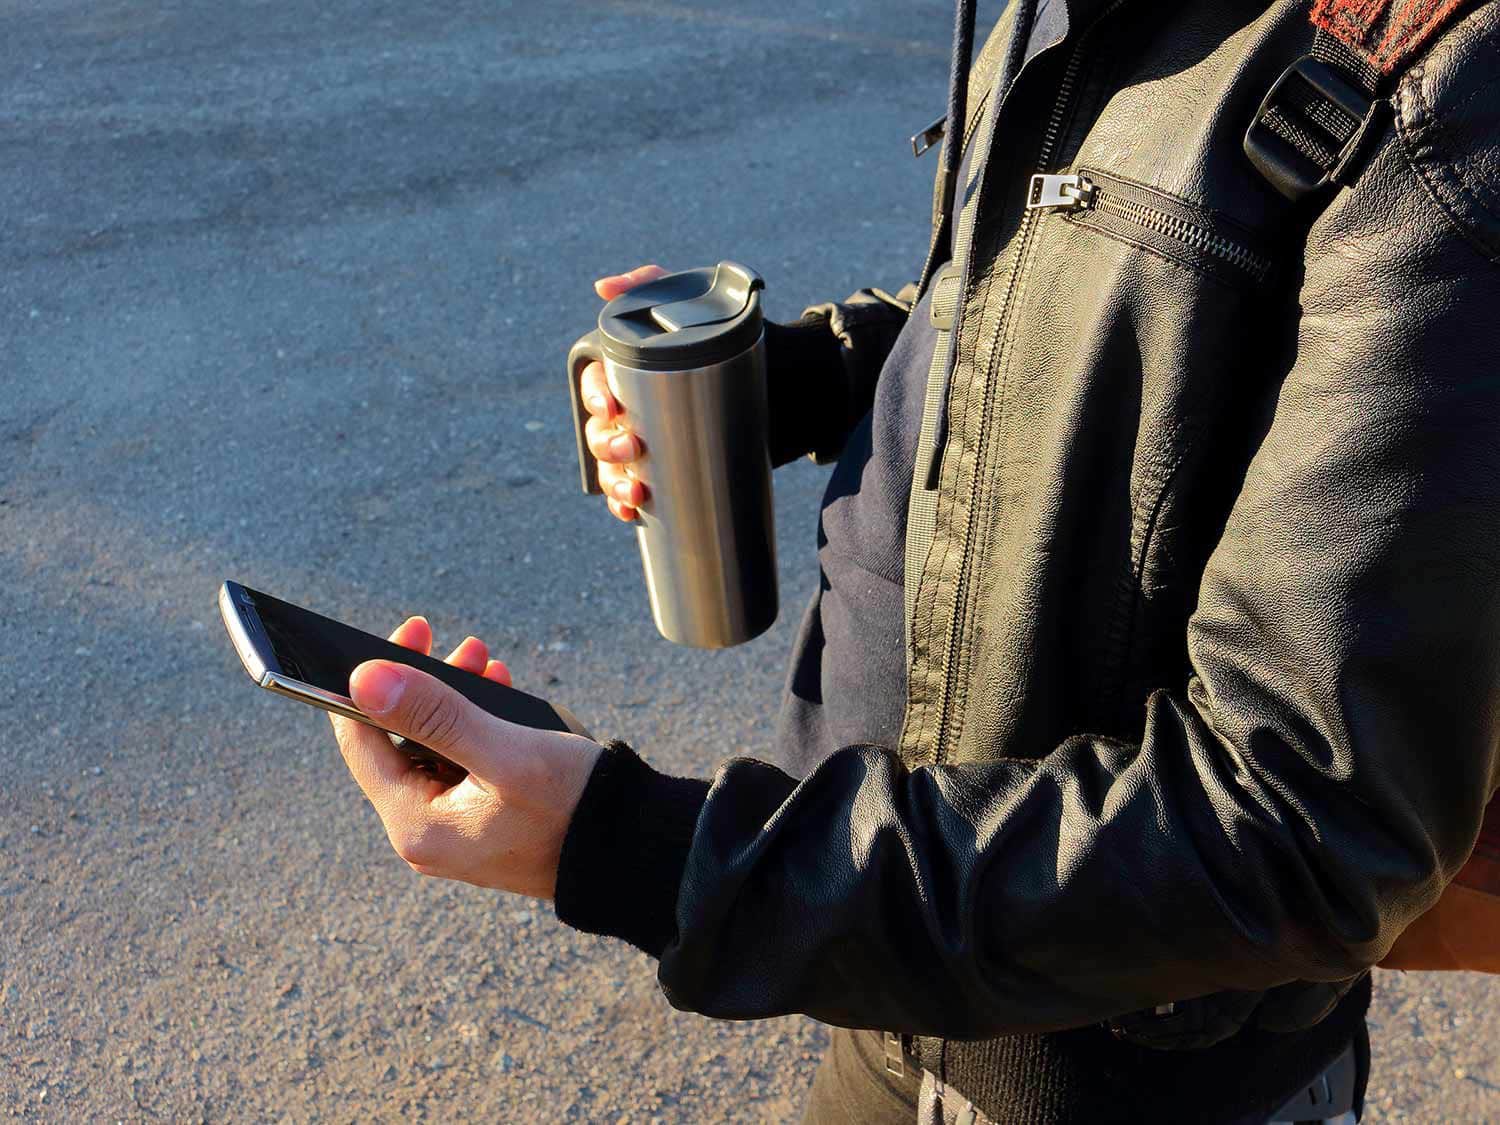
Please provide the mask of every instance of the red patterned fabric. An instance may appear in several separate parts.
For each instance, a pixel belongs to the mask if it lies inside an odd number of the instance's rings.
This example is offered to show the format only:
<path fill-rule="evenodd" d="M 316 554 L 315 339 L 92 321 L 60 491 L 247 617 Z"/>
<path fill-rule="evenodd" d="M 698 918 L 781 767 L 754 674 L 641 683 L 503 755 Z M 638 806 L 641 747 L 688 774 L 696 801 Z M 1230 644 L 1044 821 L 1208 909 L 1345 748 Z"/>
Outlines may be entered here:
<path fill-rule="evenodd" d="M 1465 0 L 1316 0 L 1311 13 L 1312 22 L 1365 57 L 1378 72 L 1389 73 L 1456 15 Z"/>

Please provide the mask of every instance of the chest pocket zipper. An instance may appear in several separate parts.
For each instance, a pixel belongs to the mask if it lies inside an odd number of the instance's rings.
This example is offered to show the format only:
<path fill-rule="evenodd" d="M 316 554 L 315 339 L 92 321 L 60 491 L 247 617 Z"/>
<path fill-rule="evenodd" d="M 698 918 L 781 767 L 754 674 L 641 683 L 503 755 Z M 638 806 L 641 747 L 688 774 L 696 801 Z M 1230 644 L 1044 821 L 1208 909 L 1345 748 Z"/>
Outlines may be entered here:
<path fill-rule="evenodd" d="M 1224 281 L 1261 283 L 1272 269 L 1272 259 L 1253 246 L 1250 234 L 1221 216 L 1216 216 L 1165 193 L 1105 173 L 1085 169 L 1069 175 L 1033 175 L 1027 199 L 1027 210 L 1060 211 L 1071 221 L 1092 227 Z"/>

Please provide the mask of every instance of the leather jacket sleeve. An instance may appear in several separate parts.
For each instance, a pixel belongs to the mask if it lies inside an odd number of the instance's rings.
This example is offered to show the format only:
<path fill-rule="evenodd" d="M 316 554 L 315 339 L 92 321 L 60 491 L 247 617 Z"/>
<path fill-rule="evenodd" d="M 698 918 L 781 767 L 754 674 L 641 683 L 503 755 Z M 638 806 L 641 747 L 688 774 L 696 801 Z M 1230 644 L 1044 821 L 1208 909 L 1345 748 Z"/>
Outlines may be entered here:
<path fill-rule="evenodd" d="M 786 326 L 768 321 L 765 327 L 771 455 L 774 467 L 786 464 L 807 453 L 820 465 L 835 461 L 855 423 L 871 408 L 877 378 L 911 307 L 911 286 L 896 295 L 872 288 L 861 290 L 842 301 L 808 307 L 800 321 Z"/>
<path fill-rule="evenodd" d="M 1071 1027 L 1202 994 L 1349 978 L 1379 961 L 1407 923 L 1431 906 L 1470 853 L 1500 773 L 1500 265 L 1495 223 L 1454 180 L 1429 184 L 1410 154 L 1445 139 L 1421 135 L 1416 108 L 1398 105 L 1398 121 L 1354 189 L 1338 193 L 1308 235 L 1295 360 L 1203 578 L 1187 635 L 1191 677 L 1148 697 L 1137 742 L 1076 735 L 1042 758 L 907 768 L 886 748 L 847 746 L 800 782 L 761 761 L 730 759 L 707 786 L 678 790 L 674 817 L 633 809 L 612 827 L 606 791 L 585 795 L 592 839 L 570 837 L 558 886 L 558 914 L 572 922 L 591 888 L 622 876 L 616 865 L 644 824 L 669 823 L 676 838 L 651 842 L 677 892 L 655 929 L 660 983 L 672 1004 L 712 1016 L 751 1019 L 801 1011 L 829 1023 L 963 1039 Z M 635 759 L 635 797 L 666 789 Z M 587 927 L 621 934 L 628 903 Z M 1474 136 L 1495 135 L 1493 98 Z"/>

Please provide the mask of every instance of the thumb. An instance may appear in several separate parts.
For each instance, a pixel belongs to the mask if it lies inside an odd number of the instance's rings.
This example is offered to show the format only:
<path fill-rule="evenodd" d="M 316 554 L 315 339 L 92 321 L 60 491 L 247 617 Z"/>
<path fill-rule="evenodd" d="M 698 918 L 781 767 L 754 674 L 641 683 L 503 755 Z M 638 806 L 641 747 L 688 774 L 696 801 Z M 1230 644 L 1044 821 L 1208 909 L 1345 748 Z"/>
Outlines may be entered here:
<path fill-rule="evenodd" d="M 482 777 L 490 774 L 496 735 L 494 718 L 453 689 L 425 672 L 399 663 L 379 660 L 361 663 L 350 676 L 350 694 L 355 706 L 389 730 L 433 750 L 469 772 Z"/>

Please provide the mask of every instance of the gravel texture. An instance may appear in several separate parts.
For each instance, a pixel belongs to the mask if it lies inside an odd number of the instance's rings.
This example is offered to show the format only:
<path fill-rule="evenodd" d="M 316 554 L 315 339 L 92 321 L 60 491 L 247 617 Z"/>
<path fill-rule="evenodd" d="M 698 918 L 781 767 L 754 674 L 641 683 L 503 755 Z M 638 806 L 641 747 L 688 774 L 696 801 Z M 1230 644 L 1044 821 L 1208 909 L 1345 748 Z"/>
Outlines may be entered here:
<path fill-rule="evenodd" d="M 595 314 L 589 279 L 651 259 L 682 267 L 734 256 L 766 274 L 771 316 L 871 283 L 897 286 L 917 269 L 933 166 L 904 153 L 905 137 L 942 109 L 950 5 L 787 1 L 771 9 L 645 2 L 30 0 L 0 6 L 0 857 L 0 1113 L 35 1120 L 394 1119 L 776 1121 L 795 1120 L 825 1034 L 803 1018 L 735 1025 L 671 1011 L 655 987 L 651 961 L 624 946 L 571 933 L 544 906 L 411 876 L 342 769 L 322 716 L 252 690 L 223 639 L 212 598 L 230 576 L 378 630 L 425 611 L 444 644 L 476 631 L 512 662 L 519 683 L 565 701 L 599 733 L 629 738 L 665 769 L 703 773 L 726 754 L 764 752 L 796 611 L 810 587 L 819 471 L 804 463 L 777 474 L 784 620 L 755 644 L 713 655 L 669 647 L 650 627 L 631 534 L 578 494 L 561 359 Z M 1381 977 L 1373 1119 L 1466 1120 L 1500 1116 L 1495 989 L 1479 978 Z"/>

